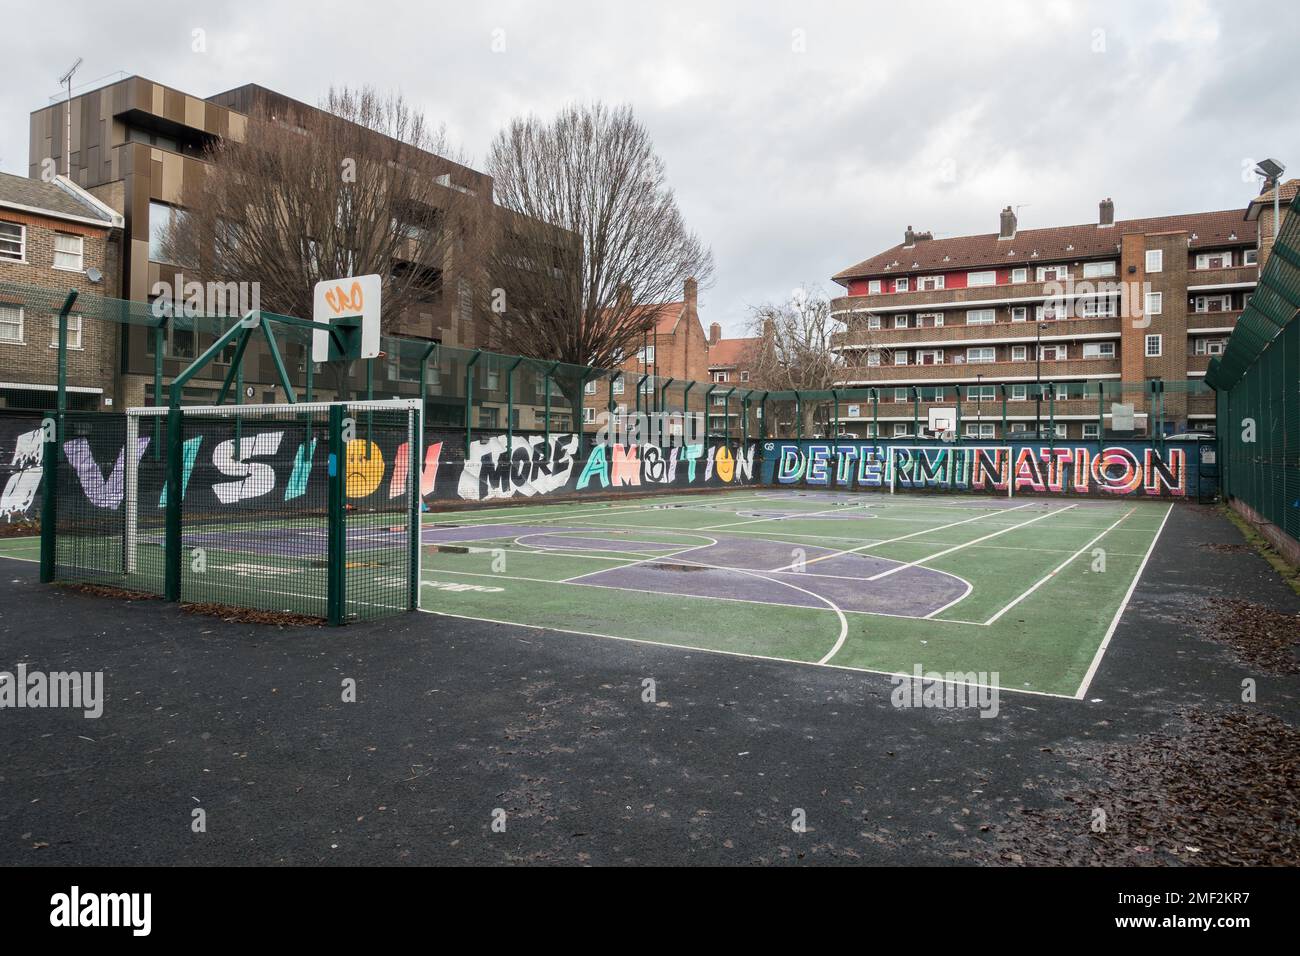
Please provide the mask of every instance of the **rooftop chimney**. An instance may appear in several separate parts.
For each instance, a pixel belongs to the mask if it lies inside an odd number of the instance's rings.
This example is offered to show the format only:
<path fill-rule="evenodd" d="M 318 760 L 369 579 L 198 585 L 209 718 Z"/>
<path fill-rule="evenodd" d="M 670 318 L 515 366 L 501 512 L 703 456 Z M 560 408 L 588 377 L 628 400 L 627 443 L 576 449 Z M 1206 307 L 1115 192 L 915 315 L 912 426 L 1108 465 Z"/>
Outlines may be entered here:
<path fill-rule="evenodd" d="M 905 231 L 904 244 L 904 248 L 910 248 L 914 246 L 916 240 L 916 236 L 911 225 L 908 225 Z"/>
<path fill-rule="evenodd" d="M 1099 202 L 1099 227 L 1112 227 L 1114 224 L 1114 205 L 1112 199 L 1108 197 Z"/>
<path fill-rule="evenodd" d="M 697 280 L 693 277 L 688 277 L 683 283 L 685 306 L 690 310 L 695 311 L 697 304 L 697 299 L 698 285 Z"/>
<path fill-rule="evenodd" d="M 720 324 L 716 322 L 710 324 L 709 331 L 709 346 L 717 345 L 721 338 L 722 332 Z"/>
<path fill-rule="evenodd" d="M 1007 206 L 1002 211 L 1000 215 L 1000 226 L 999 239 L 1013 239 L 1016 233 L 1017 218 L 1011 206 Z"/>

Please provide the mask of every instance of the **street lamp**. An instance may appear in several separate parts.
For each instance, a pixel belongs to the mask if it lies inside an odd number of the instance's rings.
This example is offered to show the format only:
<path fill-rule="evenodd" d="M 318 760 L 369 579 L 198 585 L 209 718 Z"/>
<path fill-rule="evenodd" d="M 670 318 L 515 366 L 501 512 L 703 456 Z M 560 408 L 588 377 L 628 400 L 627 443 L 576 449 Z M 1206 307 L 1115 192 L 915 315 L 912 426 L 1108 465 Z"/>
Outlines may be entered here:
<path fill-rule="evenodd" d="M 1256 167 L 1255 173 L 1260 176 L 1267 182 L 1272 182 L 1274 195 L 1273 200 L 1274 209 L 1273 228 L 1273 237 L 1275 241 L 1279 228 L 1281 175 L 1285 171 L 1286 167 L 1278 161 L 1271 159 L 1266 159 L 1259 162 Z"/>
<path fill-rule="evenodd" d="M 1047 326 L 1045 322 L 1038 322 L 1036 328 L 1036 360 L 1035 365 L 1036 373 L 1035 377 L 1036 395 L 1036 429 L 1035 440 L 1041 440 L 1041 333 Z"/>

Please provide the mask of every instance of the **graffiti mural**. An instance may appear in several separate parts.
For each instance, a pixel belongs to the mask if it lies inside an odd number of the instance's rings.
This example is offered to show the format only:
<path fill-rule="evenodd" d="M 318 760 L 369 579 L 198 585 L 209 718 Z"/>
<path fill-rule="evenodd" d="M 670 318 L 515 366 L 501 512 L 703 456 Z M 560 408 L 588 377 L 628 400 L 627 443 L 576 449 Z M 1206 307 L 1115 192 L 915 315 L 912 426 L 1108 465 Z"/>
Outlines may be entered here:
<path fill-rule="evenodd" d="M 646 444 L 584 446 L 577 434 L 492 436 L 472 442 L 466 455 L 463 440 L 451 441 L 432 430 L 427 433 L 422 462 L 415 462 L 407 442 L 389 444 L 360 437 L 348 443 L 345 456 L 345 495 L 351 503 L 401 496 L 412 467 L 418 467 L 421 496 L 430 504 L 439 500 L 483 501 L 565 494 L 644 492 L 660 486 L 709 487 L 754 483 L 755 445 L 742 448 L 721 442 L 664 448 Z M 204 510 L 233 509 L 263 503 L 269 495 L 287 502 L 306 494 L 314 482 L 324 482 L 327 469 L 326 441 L 280 424 L 245 422 L 240 438 L 217 441 L 199 434 L 186 440 L 183 447 L 182 496 Z M 23 419 L 23 429 L 0 434 L 0 454 L 10 458 L 1 513 L 7 521 L 35 518 L 39 515 L 42 450 L 40 420 Z M 125 497 L 126 454 L 118 442 L 77 437 L 65 441 L 65 454 L 82 495 L 96 508 L 117 510 Z M 152 459 L 152 436 L 140 435 L 132 452 L 140 474 L 140 499 L 165 509 L 167 496 L 162 465 Z"/>
<path fill-rule="evenodd" d="M 1194 483 L 1195 456 L 1184 447 L 1171 443 L 1161 450 L 1147 443 L 1063 442 L 1057 446 L 1037 444 L 924 446 L 845 442 L 764 442 L 764 481 L 768 484 L 842 488 L 967 491 L 1006 494 L 1092 495 L 1183 498 Z"/>

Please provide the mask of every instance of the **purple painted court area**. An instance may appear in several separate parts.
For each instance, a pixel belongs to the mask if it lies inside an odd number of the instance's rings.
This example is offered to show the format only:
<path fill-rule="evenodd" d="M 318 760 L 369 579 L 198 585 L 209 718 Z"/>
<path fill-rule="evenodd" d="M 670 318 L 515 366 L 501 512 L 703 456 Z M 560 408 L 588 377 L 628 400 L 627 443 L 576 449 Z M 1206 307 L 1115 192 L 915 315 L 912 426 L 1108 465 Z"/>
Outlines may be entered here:
<path fill-rule="evenodd" d="M 922 617 L 947 605 L 968 593 L 968 584 L 960 578 L 928 568 L 910 567 L 874 582 L 866 579 L 896 566 L 900 563 L 860 554 L 839 555 L 831 549 L 803 546 L 805 570 L 773 571 L 792 563 L 794 545 L 773 541 L 720 537 L 718 544 L 701 546 L 675 555 L 593 573 L 570 579 L 571 583 L 704 597 L 728 598 L 811 607 L 826 607 L 823 597 L 844 610 Z"/>

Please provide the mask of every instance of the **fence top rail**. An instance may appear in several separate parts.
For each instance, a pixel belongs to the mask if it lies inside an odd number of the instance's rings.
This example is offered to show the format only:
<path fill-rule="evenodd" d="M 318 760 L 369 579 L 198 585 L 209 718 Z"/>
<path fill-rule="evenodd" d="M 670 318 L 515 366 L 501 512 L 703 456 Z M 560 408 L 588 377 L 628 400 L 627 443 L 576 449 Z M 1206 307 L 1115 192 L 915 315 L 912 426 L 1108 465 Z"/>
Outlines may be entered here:
<path fill-rule="evenodd" d="M 234 404 L 203 406 L 179 406 L 178 410 L 184 415 L 223 416 L 235 416 L 273 412 L 282 413 L 299 413 L 325 411 L 336 406 L 362 411 L 394 410 L 401 409 L 416 411 L 420 410 L 421 402 L 417 399 L 390 399 L 386 400 L 367 400 L 328 402 L 260 404 Z M 170 410 L 168 406 L 141 406 L 126 409 L 126 415 L 145 417 L 166 416 Z"/>

